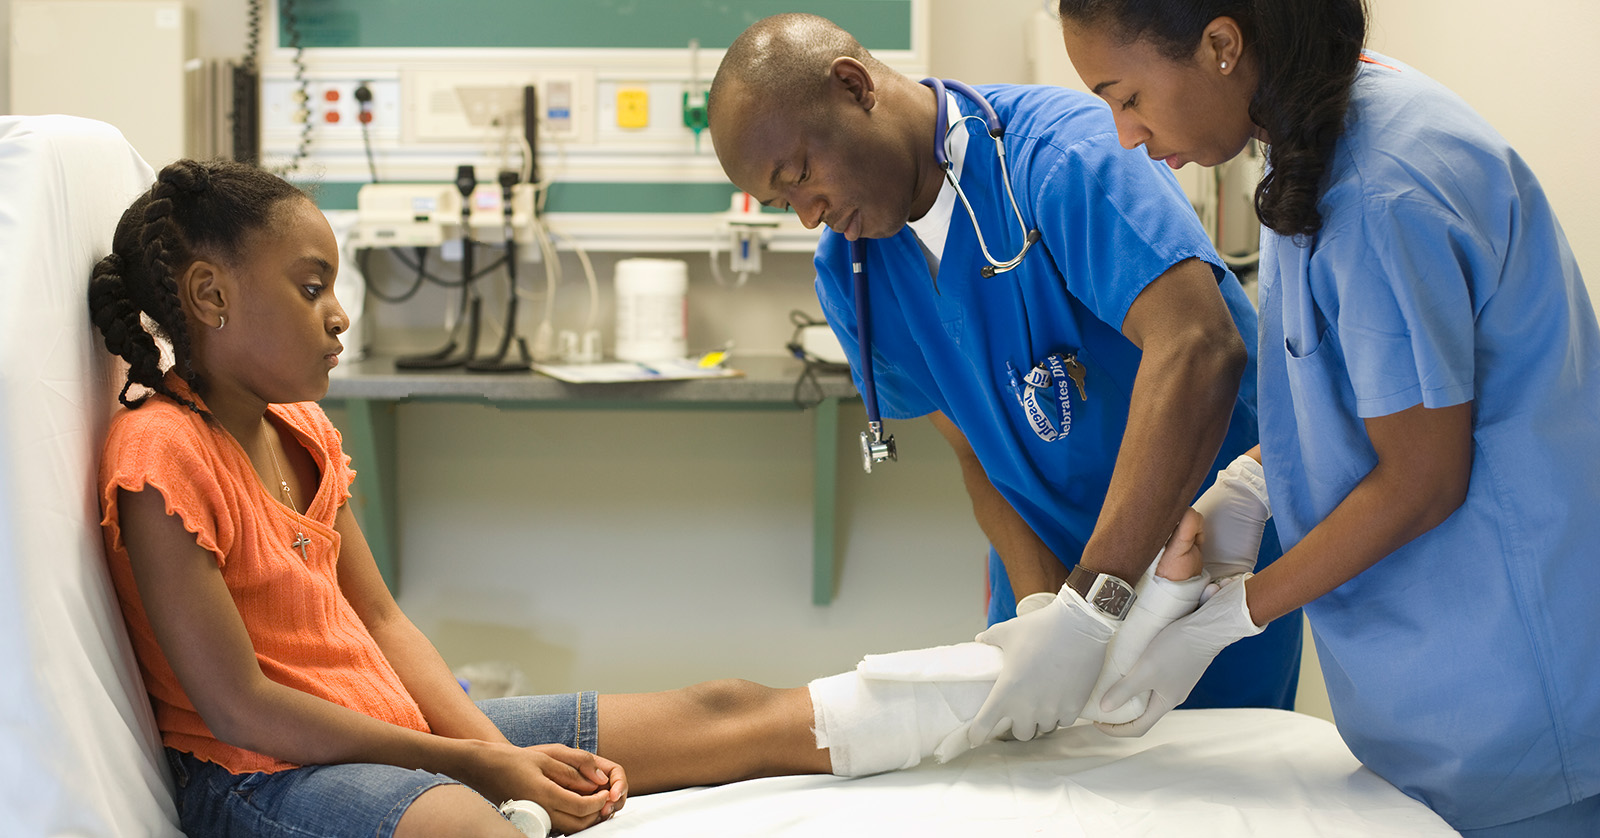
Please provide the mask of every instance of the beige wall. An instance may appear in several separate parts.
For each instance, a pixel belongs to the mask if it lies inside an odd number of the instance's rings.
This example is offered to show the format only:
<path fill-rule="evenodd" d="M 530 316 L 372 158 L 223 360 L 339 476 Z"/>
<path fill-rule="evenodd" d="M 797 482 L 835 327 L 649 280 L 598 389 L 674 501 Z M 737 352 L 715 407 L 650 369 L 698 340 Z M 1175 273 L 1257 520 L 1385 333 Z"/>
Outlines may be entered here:
<path fill-rule="evenodd" d="M 6 114 L 10 112 L 10 0 L 0 0 L 0 114 Z"/>

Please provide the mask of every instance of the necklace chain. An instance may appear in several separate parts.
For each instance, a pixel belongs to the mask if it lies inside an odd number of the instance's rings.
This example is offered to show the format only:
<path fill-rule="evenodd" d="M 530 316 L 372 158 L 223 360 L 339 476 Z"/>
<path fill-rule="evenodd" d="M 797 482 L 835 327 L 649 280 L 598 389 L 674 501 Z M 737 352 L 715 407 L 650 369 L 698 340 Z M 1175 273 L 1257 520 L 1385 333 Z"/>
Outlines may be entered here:
<path fill-rule="evenodd" d="M 284 474 L 276 454 L 276 447 L 268 439 L 268 448 L 280 485 L 285 505 L 295 509 L 289 484 L 284 478 Z M 272 425 L 263 417 L 266 427 L 270 430 Z"/>
<path fill-rule="evenodd" d="M 289 485 L 284 478 L 284 474 L 276 454 L 276 448 L 268 437 L 268 444 L 269 451 L 281 488 L 285 505 L 298 514 L 298 510 L 294 503 Z M 312 543 L 303 532 L 297 530 L 295 541 L 289 546 L 299 549 L 303 561 L 307 560 L 307 549 Z M 271 423 L 263 416 L 263 422 L 268 431 L 272 430 Z"/>

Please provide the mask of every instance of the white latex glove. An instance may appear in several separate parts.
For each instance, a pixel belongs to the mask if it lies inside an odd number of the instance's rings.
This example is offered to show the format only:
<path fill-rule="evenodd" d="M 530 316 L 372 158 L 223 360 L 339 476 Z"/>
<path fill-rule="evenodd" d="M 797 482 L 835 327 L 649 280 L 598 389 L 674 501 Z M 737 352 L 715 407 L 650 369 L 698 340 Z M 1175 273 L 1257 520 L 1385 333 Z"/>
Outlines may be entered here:
<path fill-rule="evenodd" d="M 1248 455 L 1240 455 L 1225 469 L 1219 472 L 1216 481 L 1194 502 L 1194 507 L 1204 518 L 1204 534 L 1202 546 L 1206 571 L 1214 580 L 1254 571 L 1266 520 L 1272 515 L 1262 465 Z"/>
<path fill-rule="evenodd" d="M 1244 582 L 1253 574 L 1245 573 L 1222 582 L 1217 592 L 1192 613 L 1173 622 L 1155 637 L 1129 673 L 1106 691 L 1101 701 L 1102 709 L 1115 709 L 1133 697 L 1149 691 L 1147 707 L 1143 715 L 1125 724 L 1111 725 L 1096 723 L 1097 728 L 1110 735 L 1124 737 L 1141 736 L 1169 711 L 1184 701 L 1215 656 L 1225 647 L 1242 638 L 1260 633 L 1264 629 L 1252 623 L 1246 602 Z"/>
<path fill-rule="evenodd" d="M 1044 607 L 1056 598 L 1056 594 L 1046 591 L 1035 593 L 1025 597 L 1016 604 L 1016 616 L 1021 616 Z"/>
<path fill-rule="evenodd" d="M 964 729 L 971 747 L 981 745 L 1009 726 L 1015 738 L 1024 741 L 1074 721 L 1085 704 L 1104 663 L 1109 642 L 1117 623 L 1099 615 L 1075 592 L 1065 588 L 1042 607 L 993 626 L 978 635 L 975 639 L 1003 650 L 1003 667 L 985 703 Z"/>

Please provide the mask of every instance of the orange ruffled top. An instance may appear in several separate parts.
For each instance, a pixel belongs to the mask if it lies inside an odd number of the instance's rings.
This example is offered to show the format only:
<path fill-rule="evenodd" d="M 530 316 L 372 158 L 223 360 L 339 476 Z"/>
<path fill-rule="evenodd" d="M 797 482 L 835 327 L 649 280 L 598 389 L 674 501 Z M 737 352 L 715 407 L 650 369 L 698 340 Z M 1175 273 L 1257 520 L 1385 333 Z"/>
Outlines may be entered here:
<path fill-rule="evenodd" d="M 393 724 L 425 732 L 430 729 L 418 706 L 337 584 L 337 565 L 341 539 L 333 524 L 339 508 L 349 497 L 354 476 L 337 431 L 315 402 L 270 406 L 271 415 L 292 432 L 316 460 L 321 476 L 315 496 L 305 516 L 281 503 L 263 488 L 246 453 L 226 430 L 167 398 L 154 396 L 137 410 L 121 409 L 113 419 L 100 462 L 102 530 L 110 570 L 164 745 L 219 765 L 236 774 L 280 771 L 296 765 L 223 743 L 213 735 L 188 698 L 157 643 L 136 587 L 118 519 L 118 490 L 156 489 L 165 498 L 167 513 L 178 516 L 202 548 L 213 554 L 244 623 L 263 672 L 271 680 Z M 309 539 L 304 558 L 293 544 L 301 532 Z"/>

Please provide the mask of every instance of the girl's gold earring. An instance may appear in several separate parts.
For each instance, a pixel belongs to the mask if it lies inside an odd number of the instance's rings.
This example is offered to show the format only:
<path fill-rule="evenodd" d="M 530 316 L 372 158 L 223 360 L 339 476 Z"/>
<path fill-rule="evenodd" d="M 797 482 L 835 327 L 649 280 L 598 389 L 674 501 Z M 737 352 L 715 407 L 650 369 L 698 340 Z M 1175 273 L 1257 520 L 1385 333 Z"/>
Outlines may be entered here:
<path fill-rule="evenodd" d="M 216 329 L 221 330 L 225 325 L 225 316 L 219 314 L 219 323 Z"/>

